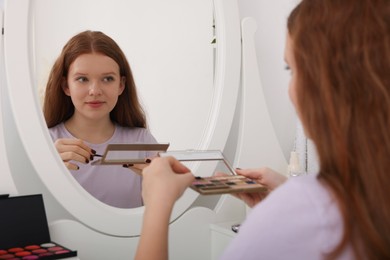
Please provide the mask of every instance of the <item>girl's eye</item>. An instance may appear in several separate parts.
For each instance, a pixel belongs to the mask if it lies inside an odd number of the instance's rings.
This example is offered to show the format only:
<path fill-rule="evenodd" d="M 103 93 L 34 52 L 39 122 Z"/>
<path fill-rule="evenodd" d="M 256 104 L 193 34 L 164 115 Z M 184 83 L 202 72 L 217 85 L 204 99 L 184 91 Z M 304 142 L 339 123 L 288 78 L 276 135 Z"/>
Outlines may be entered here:
<path fill-rule="evenodd" d="M 290 66 L 289 65 L 285 65 L 285 70 L 290 70 Z"/>
<path fill-rule="evenodd" d="M 75 79 L 77 80 L 76 81 L 83 83 L 81 82 L 86 82 L 89 80 L 85 77 L 79 77 Z"/>
<path fill-rule="evenodd" d="M 114 81 L 114 77 L 110 76 L 108 76 L 104 78 L 103 81 L 105 82 L 109 82 Z"/>

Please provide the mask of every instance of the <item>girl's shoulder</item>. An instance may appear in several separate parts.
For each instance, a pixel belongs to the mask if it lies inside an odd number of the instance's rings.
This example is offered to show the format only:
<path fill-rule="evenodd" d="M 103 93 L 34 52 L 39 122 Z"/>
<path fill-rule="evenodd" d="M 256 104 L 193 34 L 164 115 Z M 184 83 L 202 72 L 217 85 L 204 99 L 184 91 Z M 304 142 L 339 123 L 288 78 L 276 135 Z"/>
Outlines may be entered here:
<path fill-rule="evenodd" d="M 342 236 L 343 224 L 337 201 L 332 195 L 332 192 L 322 183 L 318 180 L 316 175 L 293 177 L 276 189 L 265 199 L 253 208 L 241 227 L 236 240 L 229 249 L 225 255 L 233 254 L 235 259 L 256 259 L 256 256 L 265 259 L 322 259 L 321 255 L 331 252 L 340 240 Z M 257 241 L 252 243 L 247 241 Z"/>
<path fill-rule="evenodd" d="M 71 137 L 70 133 L 66 130 L 64 123 L 60 123 L 56 125 L 55 126 L 48 129 L 51 136 L 53 140 L 55 140 L 59 138 L 67 138 Z"/>

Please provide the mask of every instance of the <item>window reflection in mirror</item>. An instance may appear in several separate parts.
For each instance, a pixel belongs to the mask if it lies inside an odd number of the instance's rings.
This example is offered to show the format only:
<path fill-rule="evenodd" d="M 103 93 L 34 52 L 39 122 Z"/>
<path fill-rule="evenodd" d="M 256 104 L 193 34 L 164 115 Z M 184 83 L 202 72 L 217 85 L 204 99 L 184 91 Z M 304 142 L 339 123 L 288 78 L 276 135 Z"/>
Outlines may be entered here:
<path fill-rule="evenodd" d="M 36 84 L 38 89 L 38 94 L 42 104 L 50 71 L 67 41 L 73 36 L 85 30 L 102 31 L 116 41 L 129 61 L 137 89 L 140 105 L 144 109 L 150 136 L 144 138 L 149 142 L 170 142 L 170 149 L 197 149 L 205 128 L 206 128 L 213 95 L 213 54 L 214 50 L 211 42 L 214 37 L 213 32 L 212 1 L 170 1 L 162 3 L 156 0 L 140 1 L 113 1 L 106 5 L 100 5 L 90 0 L 78 1 L 74 0 L 68 1 L 37 0 L 32 2 L 34 14 L 32 23 L 34 34 L 32 45 L 34 49 Z M 116 167 L 114 166 L 102 166 L 99 175 L 105 175 L 105 181 L 88 182 L 87 174 L 79 174 L 97 158 L 93 156 L 93 151 L 86 150 L 83 157 L 90 161 L 86 163 L 76 163 L 78 170 L 71 170 L 73 175 L 85 189 L 100 200 L 112 206 L 126 208 L 142 206 L 140 195 L 140 178 L 130 170 L 119 166 L 121 173 L 114 177 L 111 170 L 104 167 Z M 96 142 L 96 131 L 89 131 L 88 136 L 78 136 L 75 129 L 65 124 L 57 132 L 61 131 L 66 137 L 83 139 L 88 147 L 101 154 L 111 138 Z M 119 203 L 105 198 L 114 196 L 107 187 L 115 187 L 118 182 L 126 184 L 126 192 L 115 194 L 115 200 L 120 196 Z M 93 6 L 93 12 L 84 12 Z M 65 155 L 64 161 L 71 159 Z M 140 141 L 128 139 L 128 142 Z M 145 153 L 145 157 L 153 155 Z M 130 177 L 135 180 L 129 182 Z"/>

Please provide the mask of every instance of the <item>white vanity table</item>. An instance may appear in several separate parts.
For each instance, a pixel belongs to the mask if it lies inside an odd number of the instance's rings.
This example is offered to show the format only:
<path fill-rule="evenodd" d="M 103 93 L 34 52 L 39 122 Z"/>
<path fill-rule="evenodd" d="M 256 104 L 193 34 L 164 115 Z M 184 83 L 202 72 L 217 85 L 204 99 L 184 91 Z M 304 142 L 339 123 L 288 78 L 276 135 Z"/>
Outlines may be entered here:
<path fill-rule="evenodd" d="M 240 221 L 230 221 L 211 224 L 210 223 L 211 237 L 211 258 L 212 260 L 217 259 L 222 253 L 224 249 L 231 241 L 234 237 L 235 237 L 236 233 L 232 231 L 231 226 L 241 222 L 242 220 Z"/>
<path fill-rule="evenodd" d="M 0 193 L 9 193 L 14 195 L 39 193 L 44 195 L 51 236 L 57 242 L 78 251 L 80 259 L 131 259 L 135 252 L 139 237 L 142 220 L 143 208 L 129 209 L 112 208 L 96 200 L 83 190 L 67 171 L 55 150 L 45 126 L 40 104 L 41 94 L 49 68 L 66 40 L 75 33 L 85 29 L 102 30 L 117 40 L 128 56 L 149 118 L 151 131 L 160 142 L 170 141 L 172 149 L 221 149 L 234 166 L 247 167 L 267 165 L 283 173 L 286 168 L 286 162 L 270 121 L 258 73 L 253 37 L 257 26 L 251 18 L 240 21 L 236 0 L 195 1 L 171 0 L 162 2 L 158 0 L 139 1 L 119 0 L 104 2 L 88 0 L 11 0 L 5 2 L 4 19 L 1 52 L 1 97 L 0 138 L 1 180 Z M 171 219 L 169 243 L 171 259 L 214 259 L 234 234 L 225 230 L 229 224 L 244 219 L 246 212 L 245 204 L 228 195 L 203 198 L 189 188 L 175 206 Z M 195 164 L 192 169 L 195 174 L 202 176 L 213 170 L 209 165 Z M 217 42 L 216 48 L 210 44 L 215 35 Z M 85 12 L 90 6 L 94 6 L 94 12 Z M 127 13 L 132 9 L 136 9 L 134 16 Z M 169 89 L 173 82 L 177 84 L 177 88 Z M 161 70 L 166 67 L 172 68 L 167 72 Z M 178 126 L 177 122 L 185 122 L 184 126 Z M 132 30 L 141 34 L 137 38 Z M 216 29 L 214 36 L 213 21 Z M 167 15 L 167 9 L 173 13 Z"/>

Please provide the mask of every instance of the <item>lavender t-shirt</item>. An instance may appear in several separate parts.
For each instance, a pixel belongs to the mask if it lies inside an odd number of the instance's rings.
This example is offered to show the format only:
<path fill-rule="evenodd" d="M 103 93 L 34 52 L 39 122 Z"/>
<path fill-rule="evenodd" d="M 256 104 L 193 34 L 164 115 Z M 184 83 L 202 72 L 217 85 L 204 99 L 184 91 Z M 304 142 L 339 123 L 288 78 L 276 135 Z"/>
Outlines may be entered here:
<path fill-rule="evenodd" d="M 136 174 L 129 169 L 125 168 L 120 165 L 106 165 L 94 166 L 90 163 L 86 164 L 75 162 L 79 167 L 79 170 L 70 170 L 73 177 L 79 182 L 81 186 L 93 196 L 99 200 L 111 206 L 122 208 L 130 208 L 139 207 L 143 205 L 141 194 L 141 189 L 142 177 Z M 114 134 L 110 139 L 103 143 L 98 144 L 86 143 L 89 147 L 93 149 L 99 154 L 103 154 L 108 144 L 133 143 L 158 143 L 147 129 L 141 128 L 135 128 L 123 127 L 116 125 Z M 65 127 L 63 123 L 49 129 L 51 136 L 54 141 L 60 138 L 75 138 Z M 155 155 L 153 152 L 139 151 L 139 157 L 151 157 Z M 100 159 L 96 157 L 94 160 Z"/>
<path fill-rule="evenodd" d="M 326 259 L 327 254 L 331 253 L 341 240 L 343 232 L 343 221 L 336 200 L 325 186 L 317 179 L 315 173 L 310 175 L 290 178 L 287 182 L 275 190 L 263 201 L 253 208 L 237 234 L 220 259 L 243 259 L 247 260 L 264 259 L 280 260 L 291 259 L 313 260 Z M 351 247 L 347 246 L 338 259 L 354 259 Z"/>

